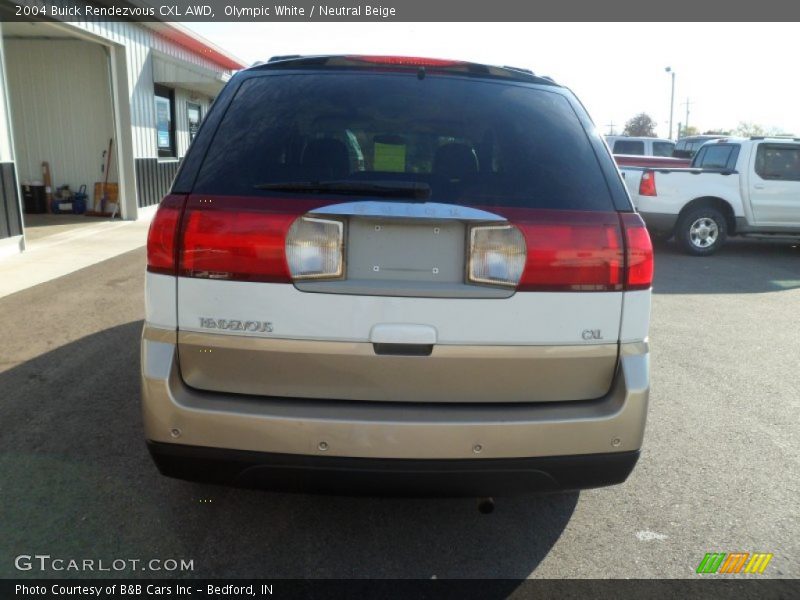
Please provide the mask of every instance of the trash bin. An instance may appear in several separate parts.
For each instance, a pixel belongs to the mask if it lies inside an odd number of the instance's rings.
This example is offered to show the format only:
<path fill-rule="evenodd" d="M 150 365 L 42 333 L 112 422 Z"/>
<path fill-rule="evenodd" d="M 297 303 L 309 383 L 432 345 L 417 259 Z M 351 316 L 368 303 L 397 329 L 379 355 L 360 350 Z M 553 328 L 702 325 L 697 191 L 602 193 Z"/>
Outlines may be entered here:
<path fill-rule="evenodd" d="M 24 212 L 30 214 L 38 214 L 47 213 L 45 185 L 39 182 L 27 183 L 23 184 L 23 196 Z"/>
<path fill-rule="evenodd" d="M 86 210 L 86 202 L 87 200 L 86 185 L 82 184 L 79 189 L 73 196 L 74 200 L 74 208 L 73 212 L 76 214 L 83 214 Z"/>

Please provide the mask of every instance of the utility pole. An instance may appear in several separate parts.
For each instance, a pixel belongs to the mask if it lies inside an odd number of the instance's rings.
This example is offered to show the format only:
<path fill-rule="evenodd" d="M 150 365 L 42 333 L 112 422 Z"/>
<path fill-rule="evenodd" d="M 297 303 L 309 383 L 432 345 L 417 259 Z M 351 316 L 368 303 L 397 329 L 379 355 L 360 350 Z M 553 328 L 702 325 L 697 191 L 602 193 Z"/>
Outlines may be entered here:
<path fill-rule="evenodd" d="M 614 126 L 613 120 L 608 124 L 605 126 L 609 127 L 609 133 L 606 135 L 615 135 Z"/>
<path fill-rule="evenodd" d="M 688 97 L 685 103 L 683 103 L 686 107 L 686 116 L 684 126 L 685 129 L 688 129 L 689 125 L 690 106 L 692 103 Z"/>
<path fill-rule="evenodd" d="M 671 85 L 670 108 L 669 135 L 669 139 L 673 139 L 673 123 L 674 107 L 675 85 L 675 72 L 669 66 L 664 69 L 667 73 L 671 74 Z"/>

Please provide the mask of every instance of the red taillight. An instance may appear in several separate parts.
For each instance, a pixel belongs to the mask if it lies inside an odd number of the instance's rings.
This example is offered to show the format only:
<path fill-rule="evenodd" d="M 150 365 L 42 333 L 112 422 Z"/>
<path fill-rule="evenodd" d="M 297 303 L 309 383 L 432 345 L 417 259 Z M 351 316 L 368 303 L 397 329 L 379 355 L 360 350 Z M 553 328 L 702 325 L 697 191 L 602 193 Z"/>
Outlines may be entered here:
<path fill-rule="evenodd" d="M 507 216 L 523 233 L 527 247 L 527 255 L 525 267 L 517 289 L 521 291 L 613 291 L 622 289 L 624 278 L 623 242 L 619 219 L 615 213 L 534 210 L 530 211 L 509 211 Z"/>
<path fill-rule="evenodd" d="M 634 290 L 649 289 L 652 284 L 654 269 L 654 259 L 651 239 L 643 221 L 638 213 L 621 213 L 620 218 L 625 233 L 626 253 L 626 267 L 625 290 Z"/>
<path fill-rule="evenodd" d="M 188 201 L 183 220 L 180 256 L 179 275 L 186 277 L 244 281 L 273 282 L 291 282 L 285 251 L 285 240 L 290 227 L 297 217 L 307 211 L 306 204 L 301 200 L 288 205 L 272 199 L 260 198 L 202 198 L 193 196 Z"/>
<path fill-rule="evenodd" d="M 162 200 L 149 228 L 147 240 L 147 270 L 151 272 L 172 275 L 176 275 L 176 242 L 181 215 L 184 207 L 185 197 L 178 195 L 168 195 Z"/>
<path fill-rule="evenodd" d="M 291 268 L 287 260 L 287 242 L 290 238 L 291 227 L 298 217 L 328 202 L 301 198 L 291 200 L 261 197 L 209 197 L 191 196 L 187 201 L 182 220 L 180 247 L 178 253 L 178 275 L 185 277 L 240 281 L 286 283 L 292 282 Z M 314 272 L 306 273 L 303 269 L 315 270 L 316 264 L 305 245 L 298 259 L 301 268 L 297 278 L 324 275 Z M 306 219 L 320 223 L 329 222 L 321 219 Z M 313 246 L 312 242 L 318 241 L 314 235 L 307 245 Z M 330 261 L 321 260 L 327 268 Z M 325 259 L 327 255 L 316 258 Z"/>
<path fill-rule="evenodd" d="M 460 66 L 468 64 L 462 61 L 443 59 L 416 57 L 394 56 L 375 56 L 353 55 L 346 58 L 350 60 L 375 64 L 418 67 L 447 67 Z"/>
<path fill-rule="evenodd" d="M 292 278 L 287 260 L 287 236 L 297 218 L 327 202 L 317 200 L 223 197 L 212 198 L 168 196 L 164 200 L 151 226 L 148 238 L 148 270 L 187 277 L 227 280 L 290 283 Z M 594 212 L 516 209 L 498 209 L 523 235 L 526 249 L 524 267 L 517 289 L 521 291 L 613 291 L 647 289 L 652 284 L 653 254 L 649 236 L 642 220 L 637 213 Z M 298 264 L 314 263 L 305 251 Z M 493 259 L 486 264 L 495 268 L 497 260 Z M 335 223 L 327 220 L 310 219 L 315 222 Z M 176 249 L 176 239 L 180 239 L 180 248 Z M 336 246 L 341 251 L 341 238 Z"/>
<path fill-rule="evenodd" d="M 647 289 L 651 287 L 653 274 L 653 254 L 651 242 L 643 221 L 637 213 L 562 211 L 509 209 L 495 211 L 503 214 L 522 231 L 527 247 L 526 264 L 517 289 L 521 291 L 614 291 Z"/>
<path fill-rule="evenodd" d="M 655 172 L 649 170 L 645 170 L 642 175 L 639 188 L 639 195 L 644 196 L 656 196 Z"/>

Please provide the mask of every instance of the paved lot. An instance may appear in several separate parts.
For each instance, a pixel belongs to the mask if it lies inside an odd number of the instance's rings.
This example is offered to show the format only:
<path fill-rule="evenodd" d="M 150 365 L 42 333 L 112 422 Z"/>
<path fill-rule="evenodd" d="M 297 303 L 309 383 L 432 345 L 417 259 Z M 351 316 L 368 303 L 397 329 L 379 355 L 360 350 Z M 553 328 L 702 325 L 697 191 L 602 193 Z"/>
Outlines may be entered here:
<path fill-rule="evenodd" d="M 26 251 L 0 259 L 0 298 L 4 297 L 93 265 L 143 246 L 145 242 L 151 216 L 144 216 L 137 221 L 125 221 L 100 218 L 90 218 L 80 215 L 25 214 Z M 91 305 L 91 300 L 84 305 Z"/>
<path fill-rule="evenodd" d="M 12 558 L 20 554 L 44 553 L 63 558 L 193 558 L 196 576 L 337 577 L 690 577 L 704 553 L 711 551 L 764 551 L 776 554 L 765 574 L 778 577 L 800 577 L 800 377 L 800 248 L 787 244 L 735 241 L 718 256 L 700 260 L 682 256 L 671 246 L 658 247 L 652 330 L 652 401 L 643 457 L 629 481 L 618 487 L 562 495 L 499 499 L 494 514 L 480 515 L 472 499 L 422 500 L 318 497 L 226 489 L 171 480 L 159 476 L 144 449 L 138 403 L 138 338 L 141 326 L 143 248 L 0 300 L 0 577 L 18 576 Z"/>

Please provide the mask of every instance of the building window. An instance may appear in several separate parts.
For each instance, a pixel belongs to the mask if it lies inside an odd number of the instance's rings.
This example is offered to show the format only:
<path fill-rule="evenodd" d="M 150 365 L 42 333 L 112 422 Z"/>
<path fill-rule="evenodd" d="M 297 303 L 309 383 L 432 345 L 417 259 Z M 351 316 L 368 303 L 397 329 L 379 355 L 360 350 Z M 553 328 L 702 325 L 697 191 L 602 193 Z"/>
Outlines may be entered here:
<path fill-rule="evenodd" d="M 174 91 L 163 86 L 155 85 L 156 128 L 158 156 L 172 158 L 176 156 L 175 135 L 174 100 Z"/>
<path fill-rule="evenodd" d="M 202 112 L 200 104 L 187 103 L 187 114 L 189 137 L 190 144 L 194 140 L 202 118 Z"/>

